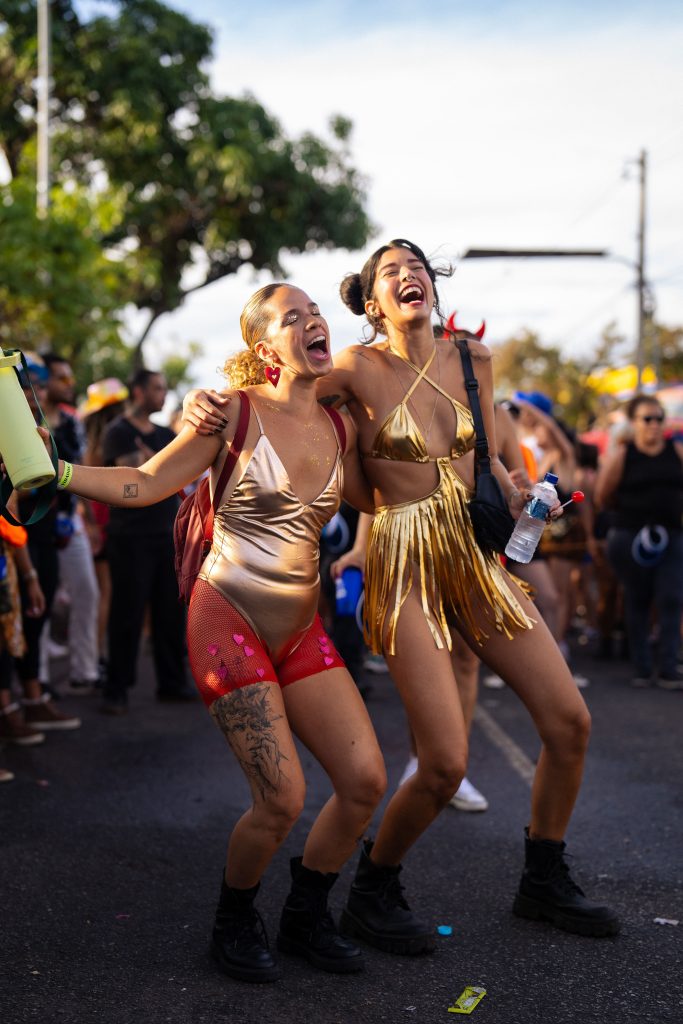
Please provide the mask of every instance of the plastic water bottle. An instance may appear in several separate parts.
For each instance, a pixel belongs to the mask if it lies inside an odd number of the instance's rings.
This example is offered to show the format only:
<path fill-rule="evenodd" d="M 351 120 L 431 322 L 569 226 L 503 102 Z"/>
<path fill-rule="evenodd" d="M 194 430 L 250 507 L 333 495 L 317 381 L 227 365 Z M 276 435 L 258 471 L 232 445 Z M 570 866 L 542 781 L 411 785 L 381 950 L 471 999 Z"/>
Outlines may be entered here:
<path fill-rule="evenodd" d="M 548 512 L 557 502 L 557 493 L 555 487 L 559 479 L 555 474 L 546 473 L 544 480 L 535 484 L 531 489 L 532 498 L 528 501 L 517 522 L 505 550 L 505 555 L 514 561 L 525 564 L 530 562 L 542 535 L 547 519 Z"/>

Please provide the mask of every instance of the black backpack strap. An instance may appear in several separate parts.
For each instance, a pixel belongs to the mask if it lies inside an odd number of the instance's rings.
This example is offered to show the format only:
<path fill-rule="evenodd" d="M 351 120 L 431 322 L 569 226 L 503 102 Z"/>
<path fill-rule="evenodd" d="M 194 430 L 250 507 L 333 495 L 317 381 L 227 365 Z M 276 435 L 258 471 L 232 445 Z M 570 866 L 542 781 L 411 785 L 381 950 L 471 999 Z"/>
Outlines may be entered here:
<path fill-rule="evenodd" d="M 460 352 L 465 378 L 465 385 L 473 418 L 476 438 L 475 447 L 478 465 L 485 472 L 490 472 L 490 460 L 488 442 L 485 430 L 479 397 L 479 384 L 474 372 L 470 353 L 467 343 L 464 339 L 454 341 Z"/>

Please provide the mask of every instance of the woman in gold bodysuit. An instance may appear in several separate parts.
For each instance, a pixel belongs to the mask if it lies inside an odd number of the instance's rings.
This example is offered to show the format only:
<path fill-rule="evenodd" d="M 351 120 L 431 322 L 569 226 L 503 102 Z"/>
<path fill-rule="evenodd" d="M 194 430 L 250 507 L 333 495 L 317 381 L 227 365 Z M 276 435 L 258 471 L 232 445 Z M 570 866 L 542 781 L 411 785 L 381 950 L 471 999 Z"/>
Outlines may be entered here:
<path fill-rule="evenodd" d="M 173 442 L 138 469 L 74 467 L 72 477 L 60 462 L 59 475 L 72 492 L 114 505 L 140 507 L 171 495 L 210 467 L 214 488 L 245 411 L 251 412 L 244 445 L 216 511 L 212 546 L 193 589 L 188 616 L 188 650 L 197 688 L 236 756 L 251 789 L 252 805 L 232 829 L 213 936 L 212 950 L 220 967 L 232 977 L 255 982 L 275 980 L 279 973 L 253 902 L 263 873 L 302 810 L 306 784 L 292 735 L 297 735 L 328 773 L 335 791 L 313 823 L 301 857 L 292 859 L 292 887 L 281 916 L 278 949 L 304 957 L 321 970 L 345 974 L 363 968 L 361 949 L 338 933 L 327 908 L 327 893 L 366 828 L 386 786 L 384 766 L 368 714 L 355 685 L 317 617 L 319 536 L 322 526 L 335 514 L 341 500 L 343 478 L 345 499 L 369 511 L 373 503 L 358 461 L 355 427 L 348 417 L 325 411 L 316 400 L 316 382 L 331 370 L 328 326 L 314 302 L 300 289 L 274 283 L 256 293 L 246 305 L 240 323 L 248 349 L 225 366 L 238 388 L 217 431 L 205 437 L 186 427 Z"/>
<path fill-rule="evenodd" d="M 366 628 L 374 650 L 383 650 L 404 704 L 417 747 L 418 771 L 392 795 L 373 844 L 366 844 L 341 924 L 348 932 L 390 952 L 419 953 L 432 947 L 431 929 L 419 922 L 408 908 L 397 881 L 401 860 L 457 790 L 467 763 L 467 737 L 452 666 L 450 629 L 456 628 L 485 663 L 517 693 L 529 711 L 542 742 L 532 792 L 531 810 L 525 842 L 525 867 L 513 907 L 517 915 L 545 920 L 577 933 L 601 936 L 618 932 L 618 919 L 608 907 L 589 902 L 569 875 L 564 856 L 564 835 L 579 791 L 591 720 L 558 647 L 528 598 L 493 556 L 485 555 L 476 545 L 466 506 L 475 486 L 474 433 L 460 354 L 451 340 L 434 338 L 431 316 L 438 303 L 435 288 L 436 272 L 418 246 L 399 238 L 377 249 L 359 274 L 349 275 L 342 284 L 342 299 L 355 314 L 367 316 L 376 344 L 351 346 L 335 357 L 335 371 L 319 382 L 318 396 L 336 405 L 347 405 L 356 425 L 365 472 L 373 489 L 377 512 L 369 544 L 366 573 Z M 514 516 L 519 516 L 527 497 L 515 490 L 496 453 L 491 362 L 488 349 L 472 335 L 467 340 L 474 364 L 493 469 Z M 206 392 L 195 395 L 186 415 L 197 429 L 210 430 L 228 399 Z"/>

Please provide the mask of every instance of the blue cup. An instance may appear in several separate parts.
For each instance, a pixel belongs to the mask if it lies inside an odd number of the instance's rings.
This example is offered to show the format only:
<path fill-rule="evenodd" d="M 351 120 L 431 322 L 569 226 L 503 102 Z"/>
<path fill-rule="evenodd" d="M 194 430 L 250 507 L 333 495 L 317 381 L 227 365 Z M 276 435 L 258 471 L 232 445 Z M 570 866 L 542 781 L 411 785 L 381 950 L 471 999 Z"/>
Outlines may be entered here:
<path fill-rule="evenodd" d="M 336 611 L 339 616 L 355 616 L 357 606 L 363 591 L 363 575 L 360 569 L 349 567 L 335 581 Z"/>

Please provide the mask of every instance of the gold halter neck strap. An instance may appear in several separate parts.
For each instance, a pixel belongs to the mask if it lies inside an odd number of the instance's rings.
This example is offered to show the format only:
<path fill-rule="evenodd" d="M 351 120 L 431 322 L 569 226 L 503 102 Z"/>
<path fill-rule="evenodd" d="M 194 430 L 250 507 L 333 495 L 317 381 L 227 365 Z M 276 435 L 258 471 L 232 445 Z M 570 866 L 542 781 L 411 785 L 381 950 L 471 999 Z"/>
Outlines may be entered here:
<path fill-rule="evenodd" d="M 436 355 L 436 344 L 430 355 L 421 369 L 409 359 L 404 357 L 390 349 L 391 353 L 397 358 L 412 368 L 416 373 L 416 377 L 409 389 L 406 392 L 401 404 L 405 404 L 410 398 L 418 385 L 423 379 L 434 386 L 437 390 L 441 391 L 441 388 L 427 376 L 427 372 L 431 366 Z"/>
<path fill-rule="evenodd" d="M 436 355 L 436 344 L 430 356 L 421 368 L 408 359 L 392 351 L 393 355 L 415 371 L 416 377 L 400 402 L 387 416 L 378 430 L 371 451 L 362 454 L 364 458 L 374 458 L 386 460 L 425 463 L 439 460 L 428 455 L 426 441 L 406 405 L 421 381 L 428 383 L 450 402 L 456 413 L 457 420 L 455 440 L 447 457 L 459 458 L 473 447 L 475 438 L 471 411 L 451 396 L 437 383 L 427 373 Z"/>

